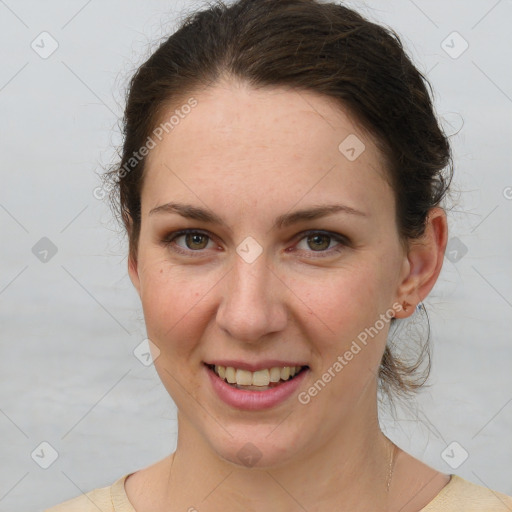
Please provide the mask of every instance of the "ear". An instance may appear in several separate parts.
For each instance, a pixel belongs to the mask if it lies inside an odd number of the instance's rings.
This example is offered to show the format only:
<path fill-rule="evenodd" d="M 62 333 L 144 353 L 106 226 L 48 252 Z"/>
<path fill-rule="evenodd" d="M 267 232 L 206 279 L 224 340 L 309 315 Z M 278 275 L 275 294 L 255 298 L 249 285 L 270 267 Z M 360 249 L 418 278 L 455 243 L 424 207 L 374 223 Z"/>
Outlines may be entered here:
<path fill-rule="evenodd" d="M 428 295 L 435 284 L 442 268 L 447 241 L 448 231 L 446 215 L 444 210 L 439 207 L 434 207 L 429 212 L 424 233 L 420 239 L 411 241 L 404 262 L 402 276 L 397 295 L 397 302 L 402 306 L 407 303 L 405 308 L 396 313 L 396 318 L 404 318 L 410 316 L 414 311 L 417 305 Z"/>
<path fill-rule="evenodd" d="M 133 285 L 136 289 L 140 297 L 140 280 L 138 272 L 138 265 L 137 256 L 131 253 L 131 251 L 129 248 L 128 261 L 128 273 L 131 281 Z M 127 229 L 129 237 L 131 237 L 132 229 L 132 221 L 131 217 L 127 216 L 126 221 L 127 219 Z"/>
<path fill-rule="evenodd" d="M 140 296 L 140 280 L 138 272 L 138 263 L 135 256 L 129 255 L 128 258 L 128 272 L 130 279 Z"/>

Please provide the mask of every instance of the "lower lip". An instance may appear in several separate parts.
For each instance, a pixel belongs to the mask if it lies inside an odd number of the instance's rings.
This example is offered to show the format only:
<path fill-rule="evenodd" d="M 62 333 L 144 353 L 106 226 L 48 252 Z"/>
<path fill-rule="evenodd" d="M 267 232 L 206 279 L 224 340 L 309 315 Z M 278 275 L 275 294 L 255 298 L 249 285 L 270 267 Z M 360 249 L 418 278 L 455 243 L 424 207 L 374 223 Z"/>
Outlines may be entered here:
<path fill-rule="evenodd" d="M 268 390 L 260 391 L 242 390 L 231 386 L 222 379 L 212 370 L 205 365 L 204 367 L 208 375 L 213 388 L 219 398 L 227 404 L 238 409 L 255 411 L 273 407 L 283 402 L 293 394 L 304 380 L 309 368 L 300 372 L 296 377 Z"/>

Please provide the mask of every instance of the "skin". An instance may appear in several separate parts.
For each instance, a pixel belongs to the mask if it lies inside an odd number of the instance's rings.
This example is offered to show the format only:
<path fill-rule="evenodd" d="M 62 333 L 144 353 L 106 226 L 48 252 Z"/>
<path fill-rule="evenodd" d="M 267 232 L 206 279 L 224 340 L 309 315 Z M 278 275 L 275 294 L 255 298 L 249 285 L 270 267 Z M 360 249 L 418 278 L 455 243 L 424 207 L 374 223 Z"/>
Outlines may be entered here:
<path fill-rule="evenodd" d="M 396 312 L 396 318 L 407 318 L 432 289 L 441 270 L 447 237 L 446 215 L 441 208 L 431 209 L 424 237 L 405 248 L 400 242 L 395 219 L 394 195 L 382 166 L 383 158 L 371 137 L 344 111 L 327 98 L 314 93 L 284 89 L 255 89 L 243 83 L 226 80 L 193 95 L 199 103 L 149 154 L 141 198 L 142 220 L 137 254 L 129 258 L 129 275 L 141 298 L 148 335 L 157 348 L 155 368 L 178 409 L 178 439 L 176 453 L 131 475 L 124 484 L 128 497 L 138 512 L 186 510 L 213 511 L 313 511 L 336 510 L 342 502 L 346 511 L 385 510 L 418 511 L 445 486 L 450 478 L 398 449 L 389 493 L 386 488 L 392 444 L 379 429 L 377 410 L 377 372 L 386 342 L 390 322 L 307 404 L 300 403 L 296 394 L 268 411 L 239 411 L 223 403 L 212 390 L 202 362 L 224 357 L 254 362 L 269 358 L 308 362 L 310 371 L 298 392 L 307 390 L 348 349 L 355 338 L 395 305 L 406 301 L 413 307 Z M 339 203 L 364 212 L 366 216 L 338 213 L 278 229 L 271 229 L 275 218 L 290 211 L 330 203 Z M 227 226 L 186 219 L 175 213 L 148 214 L 154 208 L 171 201 L 191 204 L 215 212 Z M 338 149 L 339 144 L 352 133 L 365 143 L 365 151 L 354 161 L 349 161 Z M 235 250 L 250 235 L 264 250 L 250 265 Z M 248 441 L 256 447 L 261 457 L 253 467 L 244 466 L 236 454 Z M 207 236 L 189 240 L 183 235 L 167 247 L 161 241 L 170 233 L 186 228 L 204 231 Z M 307 229 L 340 234 L 350 241 L 345 246 L 330 236 L 308 240 Z M 174 252 L 172 246 L 181 248 L 186 254 Z"/>

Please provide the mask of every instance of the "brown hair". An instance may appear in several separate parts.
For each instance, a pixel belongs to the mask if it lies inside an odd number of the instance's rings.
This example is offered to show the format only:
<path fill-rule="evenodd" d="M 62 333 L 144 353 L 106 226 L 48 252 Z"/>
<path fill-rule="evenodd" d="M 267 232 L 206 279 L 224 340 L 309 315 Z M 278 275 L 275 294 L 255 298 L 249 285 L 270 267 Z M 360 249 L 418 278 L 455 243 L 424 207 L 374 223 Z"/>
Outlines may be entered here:
<path fill-rule="evenodd" d="M 171 104 L 177 105 L 194 92 L 210 86 L 226 77 L 243 81 L 254 87 L 291 87 L 297 90 L 312 91 L 333 99 L 373 135 L 384 157 L 387 176 L 395 192 L 398 231 L 403 244 L 423 234 L 428 211 L 444 198 L 452 178 L 453 166 L 449 142 L 438 123 L 427 87 L 432 91 L 429 82 L 415 67 L 405 52 L 399 37 L 394 31 L 369 21 L 353 10 L 342 5 L 316 0 L 239 0 L 228 6 L 219 0 L 207 9 L 188 15 L 178 28 L 138 69 L 130 81 L 123 123 L 124 141 L 120 163 L 104 175 L 111 189 L 110 199 L 115 212 L 120 216 L 128 233 L 130 257 L 136 258 L 141 221 L 141 195 L 146 157 L 132 157 L 145 143 Z M 418 360 L 412 364 L 394 357 L 388 344 L 384 353 L 379 373 L 381 389 L 407 393 L 424 384 L 430 369 L 428 338 Z M 428 355 L 428 367 L 421 378 L 417 372 L 424 355 Z"/>

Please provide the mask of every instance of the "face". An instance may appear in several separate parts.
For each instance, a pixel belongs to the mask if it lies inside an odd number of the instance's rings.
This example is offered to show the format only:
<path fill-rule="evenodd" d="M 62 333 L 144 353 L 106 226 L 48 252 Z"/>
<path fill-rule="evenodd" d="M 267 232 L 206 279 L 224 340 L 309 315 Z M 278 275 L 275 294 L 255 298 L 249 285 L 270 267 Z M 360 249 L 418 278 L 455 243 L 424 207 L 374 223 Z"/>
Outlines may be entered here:
<path fill-rule="evenodd" d="M 197 105 L 150 151 L 141 198 L 142 216 L 137 261 L 130 261 L 129 274 L 140 295 L 149 338 L 160 351 L 154 366 L 189 427 L 221 458 L 240 464 L 240 449 L 257 452 L 258 466 L 276 465 L 303 457 L 327 440 L 361 426 L 374 411 L 378 368 L 385 346 L 387 333 L 409 265 L 399 240 L 395 218 L 394 194 L 386 179 L 383 159 L 370 137 L 328 99 L 313 93 L 276 89 L 257 89 L 226 82 L 194 95 Z M 206 363 L 258 370 L 279 366 L 308 366 L 298 375 L 268 391 L 239 391 L 219 380 Z M 340 206 L 317 216 L 292 214 L 332 205 Z M 191 207 L 172 208 L 169 203 Z"/>

